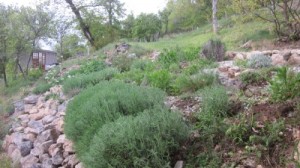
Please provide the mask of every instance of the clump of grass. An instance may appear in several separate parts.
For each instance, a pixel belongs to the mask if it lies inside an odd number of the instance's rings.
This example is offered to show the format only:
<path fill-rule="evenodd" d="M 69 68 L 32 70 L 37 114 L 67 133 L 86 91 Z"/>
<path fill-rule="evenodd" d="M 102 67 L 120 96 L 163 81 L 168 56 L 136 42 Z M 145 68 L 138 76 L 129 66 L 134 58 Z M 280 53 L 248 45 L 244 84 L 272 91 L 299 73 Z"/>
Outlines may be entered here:
<path fill-rule="evenodd" d="M 52 85 L 51 83 L 47 83 L 41 82 L 43 83 L 38 83 L 37 85 L 33 91 L 34 94 L 41 94 L 46 92 L 50 90 L 49 89 L 53 86 Z"/>
<path fill-rule="evenodd" d="M 272 65 L 272 61 L 271 57 L 266 56 L 262 54 L 253 54 L 255 55 L 251 55 L 251 57 L 248 62 L 247 65 L 247 66 L 255 69 L 269 67 Z"/>

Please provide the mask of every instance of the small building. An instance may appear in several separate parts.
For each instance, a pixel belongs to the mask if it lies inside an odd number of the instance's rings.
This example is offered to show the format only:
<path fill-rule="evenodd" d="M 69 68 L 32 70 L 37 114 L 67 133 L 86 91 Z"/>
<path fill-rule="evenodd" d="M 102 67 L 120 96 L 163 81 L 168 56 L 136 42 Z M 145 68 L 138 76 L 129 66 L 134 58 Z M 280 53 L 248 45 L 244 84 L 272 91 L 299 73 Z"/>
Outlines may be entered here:
<path fill-rule="evenodd" d="M 32 59 L 32 66 L 33 68 L 37 68 L 41 67 L 44 70 L 46 70 L 46 67 L 54 65 L 57 65 L 58 63 L 57 57 L 57 53 L 53 51 L 45 50 L 38 49 L 33 52 Z"/>

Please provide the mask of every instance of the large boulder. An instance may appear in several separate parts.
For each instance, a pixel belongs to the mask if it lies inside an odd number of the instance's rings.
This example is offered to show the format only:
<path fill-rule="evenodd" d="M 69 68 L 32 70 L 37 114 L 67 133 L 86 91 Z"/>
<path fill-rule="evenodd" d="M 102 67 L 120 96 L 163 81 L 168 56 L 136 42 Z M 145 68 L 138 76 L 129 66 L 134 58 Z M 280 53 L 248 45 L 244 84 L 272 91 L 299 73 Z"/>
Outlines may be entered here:
<path fill-rule="evenodd" d="M 36 104 L 38 100 L 38 96 L 36 95 L 31 95 L 25 98 L 24 99 L 24 103 L 27 104 Z"/>

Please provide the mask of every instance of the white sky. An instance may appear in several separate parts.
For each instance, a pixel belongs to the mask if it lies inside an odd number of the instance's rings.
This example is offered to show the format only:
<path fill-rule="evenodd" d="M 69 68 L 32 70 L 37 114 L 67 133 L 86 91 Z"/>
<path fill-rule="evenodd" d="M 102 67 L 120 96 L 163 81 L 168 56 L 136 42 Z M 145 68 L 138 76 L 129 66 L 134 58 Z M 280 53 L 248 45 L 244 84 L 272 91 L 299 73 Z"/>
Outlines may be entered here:
<path fill-rule="evenodd" d="M 126 12 L 127 14 L 131 13 L 131 11 L 135 14 L 133 15 L 137 15 L 143 12 L 144 13 L 157 13 L 157 12 L 165 7 L 166 3 L 167 0 L 120 0 L 125 3 Z M 12 5 L 21 5 L 28 6 L 33 5 L 36 0 L 0 0 L 0 3 Z"/>

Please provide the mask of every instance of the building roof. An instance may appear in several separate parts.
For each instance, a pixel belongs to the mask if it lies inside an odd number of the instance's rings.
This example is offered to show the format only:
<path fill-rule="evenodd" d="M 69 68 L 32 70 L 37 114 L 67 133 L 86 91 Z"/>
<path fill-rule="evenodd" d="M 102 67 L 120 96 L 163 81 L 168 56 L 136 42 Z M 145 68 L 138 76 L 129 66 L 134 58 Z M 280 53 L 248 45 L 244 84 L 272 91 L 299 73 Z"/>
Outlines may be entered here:
<path fill-rule="evenodd" d="M 47 50 L 40 49 L 37 49 L 33 51 L 36 52 L 45 52 L 57 54 L 55 51 Z"/>

